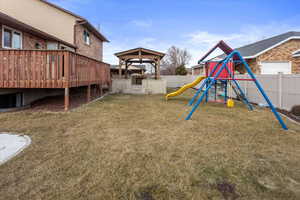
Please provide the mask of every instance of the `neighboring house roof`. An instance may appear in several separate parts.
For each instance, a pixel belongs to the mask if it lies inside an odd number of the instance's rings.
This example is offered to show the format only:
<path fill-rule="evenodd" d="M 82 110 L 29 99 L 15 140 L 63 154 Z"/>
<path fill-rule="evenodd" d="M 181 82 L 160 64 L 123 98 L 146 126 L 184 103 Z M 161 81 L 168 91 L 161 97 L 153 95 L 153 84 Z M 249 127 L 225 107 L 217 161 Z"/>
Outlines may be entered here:
<path fill-rule="evenodd" d="M 90 31 L 99 39 L 102 41 L 106 42 L 110 42 L 96 29 L 92 24 L 90 24 L 88 20 L 74 13 L 56 5 L 46 0 L 39 0 L 59 10 L 75 17 L 76 18 L 78 18 L 77 22 L 79 23 L 77 24 L 81 24 L 83 25 Z"/>
<path fill-rule="evenodd" d="M 188 73 L 192 73 L 192 68 L 186 68 L 186 70 Z"/>
<path fill-rule="evenodd" d="M 199 65 L 195 65 L 191 67 L 192 69 L 203 68 L 203 65 L 201 64 L 197 64 Z"/>
<path fill-rule="evenodd" d="M 298 50 L 297 51 L 293 53 L 293 57 L 300 57 L 300 49 Z"/>
<path fill-rule="evenodd" d="M 196 69 L 205 67 L 205 61 L 203 64 L 203 62 L 200 64 L 198 64 L 191 67 L 192 69 Z"/>
<path fill-rule="evenodd" d="M 7 15 L 1 12 L 0 13 L 0 21 L 3 23 L 9 24 L 11 27 L 17 29 L 21 31 L 27 32 L 38 37 L 39 37 L 52 41 L 56 41 L 73 48 L 76 48 L 76 46 L 67 42 L 64 41 L 54 36 L 42 31 L 35 28 L 18 20 Z"/>
<path fill-rule="evenodd" d="M 260 41 L 235 49 L 236 50 L 240 52 L 243 57 L 247 59 L 254 58 L 282 44 L 283 43 L 288 41 L 292 39 L 300 39 L 300 32 L 290 31 L 292 32 L 289 32 L 279 35 L 266 39 Z M 217 57 L 218 58 L 224 58 L 225 56 L 224 54 Z"/>

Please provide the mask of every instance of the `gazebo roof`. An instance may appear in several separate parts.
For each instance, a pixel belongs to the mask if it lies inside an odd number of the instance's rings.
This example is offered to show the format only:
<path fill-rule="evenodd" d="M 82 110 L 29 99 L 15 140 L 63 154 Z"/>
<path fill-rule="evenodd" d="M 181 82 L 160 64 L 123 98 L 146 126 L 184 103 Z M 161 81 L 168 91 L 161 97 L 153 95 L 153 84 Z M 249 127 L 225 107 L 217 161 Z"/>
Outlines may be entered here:
<path fill-rule="evenodd" d="M 139 48 L 132 49 L 125 51 L 120 52 L 115 54 L 119 59 L 119 76 L 121 79 L 122 75 L 122 65 L 125 65 L 125 76 L 126 80 L 128 78 L 127 74 L 128 70 L 128 67 L 135 63 L 139 63 L 140 64 L 144 63 L 151 64 L 155 69 L 155 78 L 158 79 L 160 78 L 160 64 L 161 60 L 165 55 L 166 54 L 160 52 L 144 48 L 139 47 Z"/>
<path fill-rule="evenodd" d="M 132 49 L 116 53 L 115 56 L 117 56 L 119 58 L 125 56 L 137 56 L 137 59 L 139 55 L 156 56 L 158 56 L 161 60 L 165 55 L 165 54 L 160 52 L 144 48 L 139 47 L 139 48 Z"/>

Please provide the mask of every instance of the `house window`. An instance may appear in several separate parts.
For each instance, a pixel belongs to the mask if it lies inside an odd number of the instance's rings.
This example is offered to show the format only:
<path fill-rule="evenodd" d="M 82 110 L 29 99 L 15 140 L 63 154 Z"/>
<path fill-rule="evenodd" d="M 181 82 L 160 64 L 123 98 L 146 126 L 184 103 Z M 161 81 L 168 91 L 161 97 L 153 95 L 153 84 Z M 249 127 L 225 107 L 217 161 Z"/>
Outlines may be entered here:
<path fill-rule="evenodd" d="M 47 45 L 47 50 L 58 50 L 58 43 L 52 42 L 48 42 Z"/>
<path fill-rule="evenodd" d="M 21 49 L 22 47 L 22 33 L 16 30 L 3 26 L 2 43 L 3 48 Z"/>
<path fill-rule="evenodd" d="M 84 30 L 83 37 L 84 35 L 84 40 L 85 44 L 90 45 L 90 35 L 88 31 Z"/>
<path fill-rule="evenodd" d="M 36 42 L 35 45 L 35 49 L 41 49 L 42 47 L 40 43 L 38 42 Z"/>
<path fill-rule="evenodd" d="M 4 46 L 2 47 L 12 47 L 12 31 L 7 29 L 4 29 L 3 34 L 3 44 Z"/>

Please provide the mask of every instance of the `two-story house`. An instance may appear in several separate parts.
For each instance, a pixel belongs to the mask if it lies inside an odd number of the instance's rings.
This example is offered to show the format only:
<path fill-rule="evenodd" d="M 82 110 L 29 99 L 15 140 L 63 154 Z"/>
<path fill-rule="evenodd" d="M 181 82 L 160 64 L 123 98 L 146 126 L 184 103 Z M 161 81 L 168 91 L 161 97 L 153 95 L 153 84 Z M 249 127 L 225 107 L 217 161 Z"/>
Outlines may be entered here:
<path fill-rule="evenodd" d="M 90 93 L 90 87 L 95 84 L 100 85 L 111 85 L 109 65 L 102 62 L 103 56 L 103 43 L 109 41 L 91 23 L 84 18 L 44 0 L 0 0 L 0 104 L 0 108 L 20 107 L 26 105 L 40 98 L 65 90 L 65 109 L 68 109 L 69 101 L 69 88 L 87 86 L 88 96 Z"/>

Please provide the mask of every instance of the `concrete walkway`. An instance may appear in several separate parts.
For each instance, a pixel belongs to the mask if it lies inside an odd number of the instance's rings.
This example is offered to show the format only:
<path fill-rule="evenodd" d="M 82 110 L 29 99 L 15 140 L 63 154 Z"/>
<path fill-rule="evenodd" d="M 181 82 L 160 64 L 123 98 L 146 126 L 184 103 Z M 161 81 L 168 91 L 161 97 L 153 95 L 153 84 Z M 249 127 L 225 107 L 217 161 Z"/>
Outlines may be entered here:
<path fill-rule="evenodd" d="M 30 137 L 26 136 L 15 135 L 8 133 L 0 133 L 0 165 L 4 164 L 6 162 L 17 155 L 21 152 L 32 143 Z"/>

